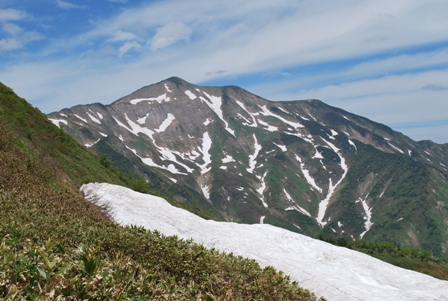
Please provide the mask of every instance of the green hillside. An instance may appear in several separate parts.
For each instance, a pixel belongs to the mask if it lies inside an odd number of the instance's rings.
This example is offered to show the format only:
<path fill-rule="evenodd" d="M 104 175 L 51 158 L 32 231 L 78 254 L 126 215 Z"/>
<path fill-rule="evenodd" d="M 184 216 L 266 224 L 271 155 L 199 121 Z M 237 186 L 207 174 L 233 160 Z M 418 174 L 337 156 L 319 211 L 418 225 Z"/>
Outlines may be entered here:
<path fill-rule="evenodd" d="M 106 182 L 129 186 L 136 185 L 135 181 L 126 177 L 103 158 L 99 158 L 47 120 L 46 116 L 20 98 L 9 88 L 0 83 L 0 259 L 0 300 L 52 300 L 56 299 L 79 300 L 102 300 L 106 299 L 125 300 L 315 300 L 313 294 L 290 281 L 288 277 L 269 267 L 263 269 L 254 261 L 208 249 L 194 243 L 133 227 L 124 228 L 111 223 L 103 213 L 80 196 L 78 191 L 80 184 L 88 182 Z"/>

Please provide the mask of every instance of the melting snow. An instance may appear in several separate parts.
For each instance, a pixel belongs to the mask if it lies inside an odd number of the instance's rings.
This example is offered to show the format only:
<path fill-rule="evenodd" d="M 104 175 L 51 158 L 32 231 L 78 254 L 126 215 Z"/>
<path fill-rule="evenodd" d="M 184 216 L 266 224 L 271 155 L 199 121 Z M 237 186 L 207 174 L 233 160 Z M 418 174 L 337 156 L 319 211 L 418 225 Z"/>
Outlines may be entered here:
<path fill-rule="evenodd" d="M 76 114 L 74 114 L 74 116 L 81 120 L 85 123 L 87 123 L 87 120 Z"/>
<path fill-rule="evenodd" d="M 279 145 L 275 143 L 272 143 L 275 145 L 280 148 L 283 152 L 286 152 L 287 151 L 287 147 L 283 145 Z"/>
<path fill-rule="evenodd" d="M 203 135 L 202 144 L 202 148 L 198 147 L 200 151 L 203 154 L 203 158 L 204 164 L 198 166 L 201 170 L 201 174 L 204 174 L 210 171 L 211 167 L 206 167 L 211 164 L 211 157 L 209 153 L 212 143 L 212 141 L 207 131 Z"/>
<path fill-rule="evenodd" d="M 175 235 L 182 239 L 191 239 L 207 247 L 251 258 L 259 262 L 261 266 L 272 266 L 284 272 L 300 285 L 316 293 L 318 297 L 323 296 L 329 300 L 355 301 L 400 300 L 415 301 L 420 300 L 437 301 L 446 300 L 448 295 L 448 282 L 436 279 L 427 275 L 396 267 L 362 253 L 336 246 L 293 232 L 266 224 L 257 224 L 251 225 L 205 220 L 182 209 L 174 207 L 161 198 L 150 195 L 138 193 L 116 185 L 95 183 L 83 185 L 81 189 L 86 198 L 99 206 L 108 208 L 111 218 L 120 225 L 133 225 L 142 226 L 150 230 L 156 230 L 166 236 Z"/>
<path fill-rule="evenodd" d="M 52 123 L 58 127 L 60 127 L 60 123 L 62 123 L 66 125 L 68 125 L 68 122 L 66 120 L 60 119 L 50 119 L 49 117 L 49 119 Z"/>
<path fill-rule="evenodd" d="M 161 133 L 159 132 L 164 132 L 168 127 L 175 119 L 174 115 L 170 113 L 168 113 L 167 117 L 162 123 L 159 127 L 159 128 L 155 130 L 156 132 Z"/>
<path fill-rule="evenodd" d="M 346 165 L 344 157 L 340 154 L 340 150 L 335 146 L 331 143 L 322 138 L 323 141 L 327 143 L 334 152 L 339 156 L 341 161 L 340 165 L 343 170 L 343 174 L 337 183 L 333 186 L 332 180 L 330 177 L 329 181 L 329 185 L 328 192 L 326 198 L 319 203 L 319 206 L 318 215 L 316 219 L 317 221 L 322 227 L 326 225 L 327 222 L 323 222 L 323 219 L 325 215 L 330 199 L 332 196 L 335 190 L 339 185 L 345 177 L 348 171 L 348 166 Z"/>
<path fill-rule="evenodd" d="M 364 198 L 365 199 L 359 198 L 357 202 L 361 202 L 362 204 L 362 206 L 365 212 L 365 214 L 364 218 L 365 222 L 364 227 L 365 225 L 365 231 L 360 234 L 360 238 L 362 239 L 365 234 L 369 231 L 371 227 L 371 226 L 375 223 L 371 222 L 372 212 L 372 206 L 370 209 L 367 203 L 367 199 L 368 195 Z"/>
<path fill-rule="evenodd" d="M 163 94 L 155 98 L 139 98 L 133 99 L 129 102 L 134 105 L 135 105 L 141 102 L 145 101 L 152 102 L 157 101 L 158 103 L 162 103 L 163 101 L 168 102 L 170 101 L 170 98 L 166 96 L 166 93 Z"/>
<path fill-rule="evenodd" d="M 261 120 L 258 120 L 258 123 L 266 127 L 267 127 L 266 130 L 271 132 L 275 132 L 278 131 L 278 127 L 272 126 L 265 122 Z"/>
<path fill-rule="evenodd" d="M 303 125 L 297 122 L 295 122 L 289 121 L 280 116 L 277 115 L 269 111 L 266 107 L 266 105 L 262 106 L 259 107 L 264 111 L 260 114 L 262 114 L 265 116 L 270 116 L 274 117 L 291 126 L 294 128 L 300 128 L 304 127 Z"/>
<path fill-rule="evenodd" d="M 198 97 L 190 91 L 188 90 L 187 89 L 184 93 L 192 100 L 196 99 Z"/>
<path fill-rule="evenodd" d="M 244 105 L 241 101 L 237 100 L 236 103 L 252 117 L 252 123 L 249 123 L 249 122 L 246 118 L 239 114 L 239 116 L 246 120 L 246 123 L 243 123 L 243 125 L 253 127 L 257 127 L 257 121 L 254 115 L 248 111 Z"/>
<path fill-rule="evenodd" d="M 288 200 L 292 203 L 294 203 L 294 205 L 285 209 L 287 211 L 291 210 L 295 210 L 301 213 L 310 217 L 311 217 L 310 213 L 309 212 L 298 205 L 296 203 L 292 198 L 288 192 L 287 192 L 285 188 L 283 188 L 283 190 Z"/>
<path fill-rule="evenodd" d="M 297 155 L 295 156 L 296 160 L 300 162 L 300 167 L 303 174 L 305 178 L 309 185 L 310 185 L 321 193 L 322 193 L 322 188 L 319 187 L 309 173 L 309 170 L 308 170 L 304 168 L 305 164 L 303 163 L 302 162 L 301 158 Z"/>
<path fill-rule="evenodd" d="M 148 119 L 149 113 L 147 113 L 144 117 L 136 119 L 138 120 L 136 121 L 140 124 L 144 125 L 146 122 L 147 117 Z"/>
<path fill-rule="evenodd" d="M 264 224 L 264 222 L 265 216 L 261 216 L 260 219 L 260 224 Z"/>
<path fill-rule="evenodd" d="M 405 153 L 400 149 L 392 144 L 388 142 L 388 144 L 396 150 L 403 154 Z M 387 140 L 389 140 L 388 138 Z"/>
<path fill-rule="evenodd" d="M 357 148 L 356 145 L 352 140 L 348 139 L 349 144 L 353 146 L 354 146 L 356 152 L 357 152 Z"/>
<path fill-rule="evenodd" d="M 86 113 L 92 121 L 93 121 L 98 124 L 101 124 L 101 121 L 87 112 Z"/>
<path fill-rule="evenodd" d="M 253 173 L 253 171 L 256 165 L 256 161 L 255 161 L 259 153 L 259 152 L 262 148 L 263 147 L 259 144 L 258 143 L 255 134 L 253 134 L 253 137 L 255 141 L 254 144 L 255 149 L 254 154 L 249 156 L 249 168 L 247 168 L 247 170 L 249 173 Z"/>
<path fill-rule="evenodd" d="M 261 187 L 257 189 L 256 190 L 261 197 L 260 200 L 261 200 L 264 207 L 267 208 L 269 207 L 265 201 L 263 193 L 266 188 L 265 178 L 268 172 L 266 171 L 262 177 L 261 176 L 257 176 L 257 177 L 261 182 Z"/>
<path fill-rule="evenodd" d="M 169 88 L 167 84 L 165 83 L 164 85 L 166 90 L 169 92 L 172 92 Z"/>
<path fill-rule="evenodd" d="M 222 162 L 225 163 L 236 162 L 230 155 L 226 155 L 226 157 L 224 158 L 222 158 Z"/>
<path fill-rule="evenodd" d="M 235 134 L 233 130 L 229 128 L 227 121 L 224 120 L 223 115 L 221 108 L 222 103 L 222 99 L 223 98 L 210 95 L 204 92 L 204 93 L 207 97 L 209 100 L 203 97 L 199 98 L 206 103 L 218 116 L 224 123 L 225 124 L 225 128 L 228 132 L 234 136 L 235 136 Z"/>

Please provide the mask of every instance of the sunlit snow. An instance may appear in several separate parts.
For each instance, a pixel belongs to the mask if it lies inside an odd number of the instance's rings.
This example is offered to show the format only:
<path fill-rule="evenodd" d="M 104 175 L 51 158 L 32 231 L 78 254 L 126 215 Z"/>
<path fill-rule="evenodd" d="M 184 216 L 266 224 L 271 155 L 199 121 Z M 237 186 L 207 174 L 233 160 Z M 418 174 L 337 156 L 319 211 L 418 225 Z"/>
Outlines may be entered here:
<path fill-rule="evenodd" d="M 224 120 L 223 114 L 221 108 L 222 102 L 222 98 L 216 96 L 210 95 L 205 92 L 203 93 L 207 96 L 208 100 L 205 98 L 201 96 L 200 99 L 206 103 L 218 116 L 224 123 L 225 124 L 225 128 L 228 132 L 234 136 L 235 136 L 235 134 L 233 130 L 229 128 L 228 122 Z"/>
<path fill-rule="evenodd" d="M 113 220 L 122 225 L 135 225 L 158 231 L 164 235 L 175 235 L 183 239 L 191 239 L 207 247 L 251 258 L 257 261 L 263 266 L 272 266 L 284 272 L 300 285 L 331 301 L 353 301 L 357 300 L 370 301 L 384 300 L 413 301 L 421 300 L 438 301 L 447 300 L 448 292 L 448 282 L 436 279 L 426 275 L 396 267 L 364 254 L 346 248 L 334 246 L 330 244 L 266 224 L 257 224 L 251 225 L 205 220 L 182 209 L 174 207 L 161 198 L 135 192 L 119 186 L 108 184 L 87 184 L 80 187 L 87 199 L 101 207 L 108 208 L 108 212 Z"/>
<path fill-rule="evenodd" d="M 159 128 L 155 130 L 156 132 L 161 133 L 159 132 L 164 132 L 168 127 L 175 119 L 174 115 L 170 113 L 168 113 L 167 117 L 162 123 L 159 127 Z"/>
<path fill-rule="evenodd" d="M 58 127 L 60 127 L 60 123 L 62 123 L 66 125 L 68 125 L 68 122 L 66 120 L 60 119 L 50 119 L 49 117 L 49 119 L 52 123 Z"/>
<path fill-rule="evenodd" d="M 168 97 L 167 98 L 166 93 L 163 94 L 157 97 L 153 98 L 139 98 L 133 99 L 129 102 L 134 105 L 135 105 L 141 102 L 145 101 L 150 102 L 150 103 L 155 101 L 159 103 L 165 102 L 169 102 L 170 101 L 170 97 Z"/>
<path fill-rule="evenodd" d="M 322 138 L 322 139 L 339 157 L 341 161 L 340 165 L 343 170 L 343 174 L 337 183 L 333 186 L 333 183 L 331 177 L 329 180 L 329 186 L 328 190 L 327 195 L 324 200 L 322 200 L 319 204 L 319 206 L 318 215 L 316 219 L 317 221 L 322 227 L 326 225 L 327 222 L 323 221 L 329 202 L 335 190 L 339 185 L 345 177 L 348 171 L 348 166 L 346 165 L 344 157 L 340 154 L 340 150 L 335 146 L 331 143 Z"/>
<path fill-rule="evenodd" d="M 254 148 L 255 146 L 254 154 L 250 155 L 249 156 L 249 168 L 247 168 L 247 170 L 249 173 L 253 173 L 253 171 L 256 165 L 256 159 L 258 156 L 259 152 L 262 148 L 262 147 L 258 142 L 256 137 L 254 133 L 253 135 L 254 141 Z"/>
<path fill-rule="evenodd" d="M 87 112 L 86 113 L 92 121 L 93 121 L 98 124 L 101 124 L 101 121 Z"/>
<path fill-rule="evenodd" d="M 187 89 L 184 93 L 192 100 L 196 99 L 198 97 L 190 91 L 188 90 Z"/>

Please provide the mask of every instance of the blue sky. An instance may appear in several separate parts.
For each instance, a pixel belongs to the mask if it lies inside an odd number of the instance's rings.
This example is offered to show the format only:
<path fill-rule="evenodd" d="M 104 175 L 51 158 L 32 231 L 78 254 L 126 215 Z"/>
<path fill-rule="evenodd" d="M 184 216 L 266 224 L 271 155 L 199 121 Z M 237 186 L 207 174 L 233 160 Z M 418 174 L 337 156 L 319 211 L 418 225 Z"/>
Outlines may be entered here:
<path fill-rule="evenodd" d="M 385 124 L 417 140 L 430 139 L 439 143 L 448 143 L 448 4 L 447 0 L 260 0 L 254 1 L 232 0 L 161 0 L 157 1 L 109 0 L 0 0 L 0 80 L 45 113 L 76 105 L 97 102 L 108 104 L 146 85 L 158 82 L 171 76 L 178 76 L 190 82 L 201 85 L 237 85 L 270 100 L 295 100 L 317 98 L 329 104 Z"/>

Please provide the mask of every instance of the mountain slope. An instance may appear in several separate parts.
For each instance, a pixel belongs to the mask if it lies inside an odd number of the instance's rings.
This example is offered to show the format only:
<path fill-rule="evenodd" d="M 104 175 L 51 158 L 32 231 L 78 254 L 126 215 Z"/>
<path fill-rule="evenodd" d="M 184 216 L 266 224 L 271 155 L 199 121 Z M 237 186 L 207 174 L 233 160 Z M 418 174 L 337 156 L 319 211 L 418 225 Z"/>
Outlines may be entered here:
<path fill-rule="evenodd" d="M 94 104 L 74 107 L 50 114 L 48 118 L 98 154 L 105 154 L 126 172 L 137 172 L 145 176 L 152 186 L 162 190 L 171 197 L 210 217 L 245 223 L 269 223 L 311 236 L 318 235 L 393 241 L 401 245 L 411 244 L 423 247 L 435 255 L 447 258 L 448 226 L 448 145 L 438 145 L 428 141 L 416 142 L 384 125 L 330 106 L 318 100 L 271 102 L 237 87 L 198 87 L 176 77 L 142 88 L 110 105 Z"/>
<path fill-rule="evenodd" d="M 192 239 L 208 247 L 252 258 L 264 265 L 271 265 L 288 273 L 293 279 L 313 289 L 317 295 L 325 295 L 328 300 L 407 300 L 445 300 L 448 295 L 448 282 L 436 279 L 429 276 L 396 267 L 355 251 L 339 247 L 270 225 L 250 225 L 204 220 L 182 209 L 173 207 L 164 200 L 155 196 L 141 194 L 119 186 L 107 184 L 92 183 L 83 185 L 81 189 L 87 198 L 94 203 L 108 208 L 112 218 L 120 224 L 125 225 L 132 224 L 159 231 L 166 235 L 176 235 L 185 239 Z"/>
<path fill-rule="evenodd" d="M 85 181 L 110 181 L 125 185 L 129 184 L 123 175 L 92 153 L 50 122 L 44 115 L 16 95 L 12 90 L 0 83 L 0 300 L 7 300 L 164 300 L 215 300 L 219 298 L 230 300 L 316 300 L 310 292 L 303 289 L 272 268 L 263 269 L 254 261 L 204 248 L 190 241 L 183 241 L 175 237 L 168 237 L 136 227 L 124 228 L 113 224 L 98 207 L 91 204 L 81 197 L 77 188 Z"/>

